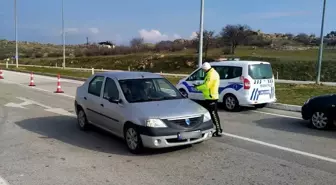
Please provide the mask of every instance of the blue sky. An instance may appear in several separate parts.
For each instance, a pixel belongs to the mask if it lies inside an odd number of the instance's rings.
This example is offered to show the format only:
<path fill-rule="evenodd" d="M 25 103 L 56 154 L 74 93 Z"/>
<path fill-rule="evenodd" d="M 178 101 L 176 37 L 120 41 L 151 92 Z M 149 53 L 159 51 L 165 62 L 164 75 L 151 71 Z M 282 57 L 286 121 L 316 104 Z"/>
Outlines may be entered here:
<path fill-rule="evenodd" d="M 131 38 L 142 36 L 148 42 L 180 38 L 190 38 L 193 32 L 198 31 L 199 27 L 200 0 L 106 0 L 64 0 L 66 36 L 67 43 L 85 43 L 88 36 L 90 42 L 110 40 L 118 44 L 128 44 Z M 273 32 L 312 33 L 319 35 L 323 0 L 230 0 L 205 0 L 205 10 L 204 25 L 205 29 L 213 30 L 217 33 L 227 24 L 247 24 L 254 29 L 269 33 Z M 60 44 L 62 43 L 61 30 L 61 0 L 17 0 L 18 14 L 18 40 L 33 41 Z M 0 0 L 0 39 L 14 40 L 14 0 Z M 325 33 L 336 30 L 336 21 L 332 20 L 336 17 L 336 1 L 329 0 L 327 3 Z"/>

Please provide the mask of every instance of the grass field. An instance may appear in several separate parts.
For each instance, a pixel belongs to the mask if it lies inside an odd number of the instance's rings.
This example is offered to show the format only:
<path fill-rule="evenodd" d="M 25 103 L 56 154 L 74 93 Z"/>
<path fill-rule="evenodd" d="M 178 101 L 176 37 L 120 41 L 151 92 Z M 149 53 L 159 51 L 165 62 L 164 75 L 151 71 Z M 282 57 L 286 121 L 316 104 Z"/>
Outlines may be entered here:
<path fill-rule="evenodd" d="M 251 47 L 238 47 L 236 50 L 235 56 L 240 57 L 248 56 L 276 58 L 282 61 L 310 61 L 314 60 L 314 61 L 318 59 L 318 49 L 296 50 L 279 50 L 263 48 L 258 48 L 254 49 Z M 186 50 L 175 52 L 163 52 L 159 53 L 147 52 L 134 54 L 124 55 L 100 56 L 97 57 L 112 57 L 117 59 L 122 58 L 129 56 L 136 57 L 156 54 L 169 55 L 173 55 L 178 56 L 176 55 L 187 56 L 197 56 L 196 49 L 186 49 Z M 325 49 L 323 55 L 323 60 L 331 60 L 336 61 L 336 54 L 335 49 Z M 210 49 L 208 52 L 208 58 L 215 58 L 223 56 L 223 48 L 218 48 L 214 49 Z M 30 58 L 22 58 L 19 60 L 26 61 L 49 60 L 53 60 L 63 58 L 61 57 L 56 58 L 51 57 L 47 58 L 38 58 L 34 59 Z"/>
<path fill-rule="evenodd" d="M 302 105 L 309 97 L 325 94 L 336 93 L 336 87 L 317 85 L 306 85 L 288 84 L 276 83 L 276 94 L 278 101 L 278 103 L 282 103 L 296 105 Z M 58 69 L 49 68 L 27 67 L 21 67 L 18 69 L 13 68 L 15 67 L 10 67 L 11 70 L 18 70 L 24 72 L 33 72 L 36 74 L 44 74 L 52 76 L 57 76 L 55 75 L 60 74 L 62 78 L 71 77 L 80 78 L 84 79 L 90 76 L 92 72 L 82 71 L 78 71 Z M 180 78 L 165 76 L 172 84 L 176 85 Z"/>
<path fill-rule="evenodd" d="M 294 61 L 298 60 L 303 61 L 308 61 L 317 60 L 318 58 L 318 49 L 296 50 L 277 50 L 273 49 L 261 48 L 254 49 L 251 47 L 238 47 L 236 51 L 235 55 L 239 57 L 248 56 L 262 57 L 277 58 L 284 61 Z M 336 61 L 336 50 L 334 49 L 325 49 L 323 55 L 323 59 L 326 60 L 332 60 Z M 208 55 L 210 57 L 216 57 L 222 55 L 222 48 L 217 48 L 219 49 L 213 49 L 209 50 Z M 188 50 L 177 52 L 174 54 L 187 55 L 191 55 L 195 54 L 195 50 L 188 49 L 190 50 Z"/>

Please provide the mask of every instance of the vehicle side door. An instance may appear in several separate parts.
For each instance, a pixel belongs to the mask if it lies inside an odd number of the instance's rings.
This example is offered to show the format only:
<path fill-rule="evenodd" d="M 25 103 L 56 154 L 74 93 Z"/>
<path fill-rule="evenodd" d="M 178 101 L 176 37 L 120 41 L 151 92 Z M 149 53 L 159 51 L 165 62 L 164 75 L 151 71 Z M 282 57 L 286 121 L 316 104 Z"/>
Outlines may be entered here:
<path fill-rule="evenodd" d="M 96 76 L 89 82 L 88 87 L 88 92 L 86 96 L 84 98 L 85 106 L 87 110 L 86 112 L 88 121 L 99 126 L 101 126 L 101 124 L 99 121 L 101 116 L 99 111 L 100 109 L 102 89 L 102 87 L 105 77 L 103 76 Z"/>
<path fill-rule="evenodd" d="M 204 72 L 201 68 L 197 70 L 188 77 L 184 83 L 183 81 L 183 85 L 186 86 L 189 96 L 190 99 L 202 100 L 203 98 L 202 92 L 197 90 L 194 86 L 193 84 L 199 84 L 203 83 L 203 82 L 205 78 L 205 74 Z"/>
<path fill-rule="evenodd" d="M 103 126 L 115 134 L 118 135 L 122 134 L 122 125 L 123 125 L 121 121 L 123 120 L 122 113 L 122 109 L 124 108 L 123 104 L 120 100 L 120 92 L 114 79 L 107 77 L 105 83 L 103 93 L 101 112 L 104 116 L 102 120 L 103 120 Z"/>
<path fill-rule="evenodd" d="M 220 77 L 219 94 L 223 95 L 225 94 L 220 94 L 224 91 L 225 93 L 228 92 L 234 93 L 237 97 L 236 92 L 239 91 L 243 86 L 243 85 L 240 78 L 242 76 L 242 72 L 243 68 L 238 66 L 214 66 L 215 70 L 218 72 Z"/>

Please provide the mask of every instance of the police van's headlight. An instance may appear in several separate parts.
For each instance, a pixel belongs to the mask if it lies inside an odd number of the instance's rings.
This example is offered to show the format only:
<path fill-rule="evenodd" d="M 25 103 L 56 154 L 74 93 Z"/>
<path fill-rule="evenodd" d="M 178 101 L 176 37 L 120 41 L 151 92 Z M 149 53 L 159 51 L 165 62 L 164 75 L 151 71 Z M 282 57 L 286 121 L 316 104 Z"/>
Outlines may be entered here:
<path fill-rule="evenodd" d="M 146 121 L 146 125 L 147 127 L 160 128 L 166 128 L 167 126 L 164 122 L 159 119 L 149 119 L 147 120 Z"/>
<path fill-rule="evenodd" d="M 211 116 L 209 112 L 208 112 L 204 114 L 203 118 L 203 122 L 206 122 L 211 120 Z"/>

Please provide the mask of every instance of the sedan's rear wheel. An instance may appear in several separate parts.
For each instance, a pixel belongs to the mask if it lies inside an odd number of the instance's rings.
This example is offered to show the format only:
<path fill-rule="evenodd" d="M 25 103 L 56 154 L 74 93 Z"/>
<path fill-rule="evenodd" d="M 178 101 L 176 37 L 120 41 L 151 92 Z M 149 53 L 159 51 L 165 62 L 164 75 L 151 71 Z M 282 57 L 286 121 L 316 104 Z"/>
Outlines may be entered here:
<path fill-rule="evenodd" d="M 78 111 L 77 117 L 77 121 L 78 125 L 81 130 L 87 130 L 89 125 L 87 120 L 85 112 L 81 109 Z"/>
<path fill-rule="evenodd" d="M 317 129 L 321 129 L 320 130 L 328 128 L 332 122 L 332 121 L 329 117 L 325 112 L 320 112 L 316 111 L 318 112 L 314 112 L 312 116 L 310 121 L 312 126 Z"/>

